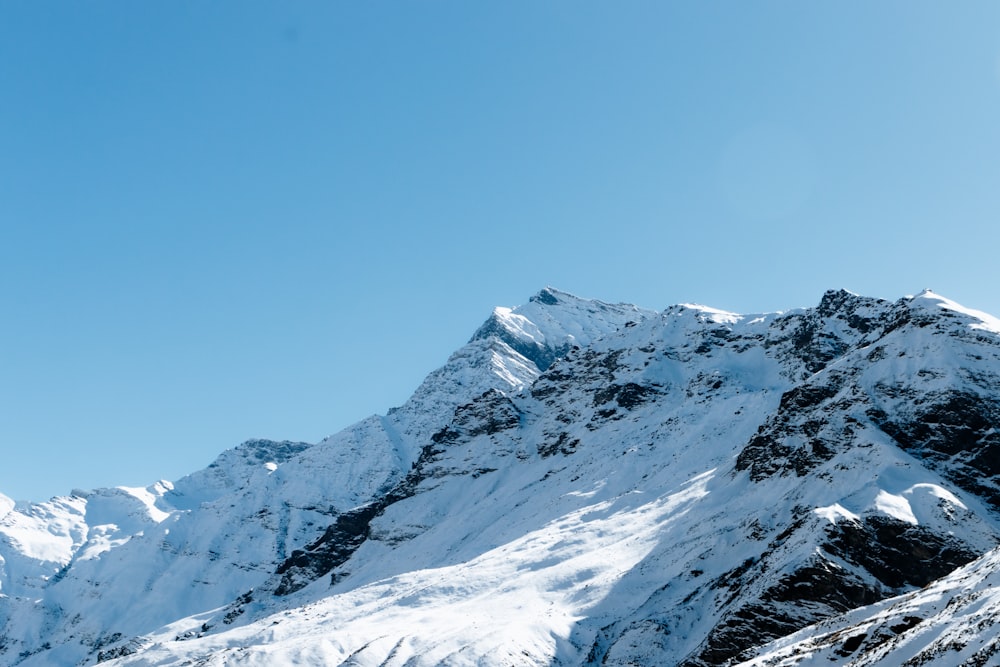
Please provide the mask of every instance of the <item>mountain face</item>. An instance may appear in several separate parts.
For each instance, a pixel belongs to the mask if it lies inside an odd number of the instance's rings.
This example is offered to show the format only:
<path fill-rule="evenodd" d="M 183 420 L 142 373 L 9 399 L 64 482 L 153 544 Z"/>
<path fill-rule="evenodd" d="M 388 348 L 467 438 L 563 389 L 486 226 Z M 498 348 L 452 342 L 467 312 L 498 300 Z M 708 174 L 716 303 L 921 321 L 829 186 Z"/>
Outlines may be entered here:
<path fill-rule="evenodd" d="M 831 290 L 815 308 L 748 317 L 689 304 L 651 311 L 543 290 L 519 309 L 500 308 L 401 406 L 316 443 L 252 441 L 225 452 L 210 467 L 169 484 L 75 492 L 40 504 L 16 504 L 0 495 L 0 665 L 684 665 L 998 665 L 1000 502 L 1000 321 L 929 292 L 891 302 Z"/>

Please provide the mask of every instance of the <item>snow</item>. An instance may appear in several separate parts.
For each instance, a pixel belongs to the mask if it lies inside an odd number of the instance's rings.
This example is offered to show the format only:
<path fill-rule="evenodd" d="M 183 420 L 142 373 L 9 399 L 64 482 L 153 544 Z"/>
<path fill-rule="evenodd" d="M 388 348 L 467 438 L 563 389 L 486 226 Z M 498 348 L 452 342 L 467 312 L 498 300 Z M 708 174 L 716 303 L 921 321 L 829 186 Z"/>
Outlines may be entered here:
<path fill-rule="evenodd" d="M 152 521 L 157 523 L 161 522 L 171 515 L 167 512 L 163 511 L 156 506 L 164 493 L 172 489 L 172 484 L 157 483 L 149 487 L 131 487 L 119 486 L 118 489 L 139 500 L 142 505 L 144 510 Z"/>
<path fill-rule="evenodd" d="M 903 496 L 891 494 L 883 490 L 878 493 L 873 503 L 877 509 L 887 515 L 906 523 L 917 525 L 918 522 L 911 509 L 909 503 Z"/>
<path fill-rule="evenodd" d="M 266 654 L 247 664 L 307 664 L 319 638 L 326 637 L 324 658 L 334 665 L 353 655 L 359 664 L 381 664 L 391 656 L 401 663 L 409 660 L 422 665 L 456 663 L 456 656 L 489 655 L 498 660 L 529 657 L 540 662 L 550 660 L 568 641 L 582 614 L 606 601 L 624 576 L 650 553 L 665 526 L 681 519 L 687 506 L 705 496 L 712 474 L 706 472 L 667 497 L 636 502 L 631 495 L 585 505 L 530 532 L 461 563 L 443 567 L 420 569 L 384 578 L 313 603 L 305 612 L 281 612 L 232 633 L 184 643 L 189 656 L 202 652 L 219 652 L 266 631 L 269 638 Z M 163 642 L 163 649 L 146 651 L 140 665 L 166 658 L 175 647 Z M 469 645 L 469 630 L 476 632 L 475 647 Z M 407 632 L 404 637 L 391 633 L 393 628 Z M 169 637 L 152 637 L 159 644 Z M 299 621 L 309 618 L 308 630 Z M 128 658 L 116 664 L 134 664 Z"/>
<path fill-rule="evenodd" d="M 955 494 L 940 486 L 934 484 L 924 483 L 912 485 L 905 493 L 912 496 L 919 494 L 924 494 L 964 510 L 968 509 Z"/>
<path fill-rule="evenodd" d="M 514 312 L 513 308 L 501 307 L 494 308 L 494 315 L 503 325 L 517 337 L 530 341 L 537 344 L 545 344 L 546 337 L 538 327 L 526 317 L 520 314 Z"/>
<path fill-rule="evenodd" d="M 743 315 L 722 310 L 698 304 L 690 303 L 682 303 L 681 307 L 695 311 L 704 316 L 706 320 L 720 324 L 735 324 L 744 319 Z M 750 323 L 757 323 L 763 321 L 763 317 L 755 317 L 751 316 Z"/>
<path fill-rule="evenodd" d="M 815 514 L 829 521 L 830 523 L 835 524 L 842 519 L 856 522 L 860 520 L 859 516 L 841 506 L 838 502 L 826 507 L 820 507 L 813 510 Z"/>
<path fill-rule="evenodd" d="M 24 511 L 9 511 L 0 521 L 0 535 L 16 547 L 18 554 L 28 559 L 48 564 L 64 564 L 69 561 L 74 549 L 82 544 L 86 531 L 84 520 L 86 501 L 77 497 L 57 497 L 47 502 L 29 505 Z"/>
<path fill-rule="evenodd" d="M 927 308 L 939 308 L 964 315 L 975 321 L 968 325 L 972 328 L 1000 334 L 1000 319 L 982 311 L 969 308 L 929 290 L 925 290 L 911 298 L 911 302 L 915 305 Z"/>

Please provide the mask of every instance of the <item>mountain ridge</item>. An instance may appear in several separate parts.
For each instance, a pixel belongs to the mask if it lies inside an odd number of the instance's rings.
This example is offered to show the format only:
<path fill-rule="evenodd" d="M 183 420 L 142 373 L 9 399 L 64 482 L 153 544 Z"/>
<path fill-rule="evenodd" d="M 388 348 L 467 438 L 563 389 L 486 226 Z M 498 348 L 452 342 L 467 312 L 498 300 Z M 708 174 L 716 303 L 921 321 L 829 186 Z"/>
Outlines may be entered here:
<path fill-rule="evenodd" d="M 1000 327 L 994 319 L 928 291 L 892 302 L 830 289 L 815 308 L 745 316 L 687 303 L 657 311 L 589 300 L 546 287 L 518 309 L 499 308 L 402 406 L 362 421 L 316 444 L 253 440 L 223 454 L 205 471 L 143 489 L 91 492 L 8 510 L 0 519 L 1 664 L 225 664 L 729 664 L 810 624 L 930 584 L 999 544 L 996 407 L 1000 400 Z"/>

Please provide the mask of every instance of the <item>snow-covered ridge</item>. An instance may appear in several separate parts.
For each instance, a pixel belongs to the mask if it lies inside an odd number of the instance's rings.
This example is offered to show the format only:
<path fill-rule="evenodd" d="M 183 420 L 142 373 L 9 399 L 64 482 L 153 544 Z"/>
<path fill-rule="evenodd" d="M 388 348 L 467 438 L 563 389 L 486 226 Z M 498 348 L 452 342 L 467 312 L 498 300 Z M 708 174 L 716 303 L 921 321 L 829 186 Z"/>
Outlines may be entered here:
<path fill-rule="evenodd" d="M 974 329 L 979 329 L 993 333 L 1000 334 L 1000 319 L 982 311 L 965 307 L 947 298 L 934 293 L 930 290 L 924 290 L 917 295 L 910 298 L 910 303 L 915 306 L 932 309 L 939 308 L 967 316 L 971 321 L 968 325 Z"/>
<path fill-rule="evenodd" d="M 547 287 L 519 308 L 497 308 L 469 341 L 426 379 L 403 406 L 367 419 L 315 444 L 255 440 L 223 453 L 214 464 L 171 484 L 82 492 L 35 505 L 0 507 L 0 665 L 364 664 L 722 665 L 744 659 L 768 640 L 791 636 L 810 623 L 933 583 L 1000 544 L 1000 470 L 993 465 L 1000 448 L 1000 345 L 988 317 L 929 293 L 890 302 L 836 290 L 825 293 L 817 307 L 745 316 L 688 303 L 654 311 L 584 299 Z"/>
<path fill-rule="evenodd" d="M 1000 550 L 994 550 L 921 590 L 835 617 L 760 648 L 756 657 L 743 663 L 738 667 L 805 667 L 809 665 L 842 664 L 889 667 L 901 665 L 994 665 L 1000 663 L 1000 633 L 996 630 L 1000 617 Z"/>

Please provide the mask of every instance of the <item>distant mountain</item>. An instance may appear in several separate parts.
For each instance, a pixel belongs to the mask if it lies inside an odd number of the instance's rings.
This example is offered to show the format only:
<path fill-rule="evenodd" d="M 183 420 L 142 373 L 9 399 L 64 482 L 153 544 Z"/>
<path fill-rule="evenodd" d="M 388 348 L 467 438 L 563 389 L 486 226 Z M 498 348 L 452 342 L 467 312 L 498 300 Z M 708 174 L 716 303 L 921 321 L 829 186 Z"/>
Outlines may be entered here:
<path fill-rule="evenodd" d="M 1000 665 L 997 585 L 1000 536 L 1000 321 L 929 292 L 891 302 L 838 291 L 827 292 L 815 308 L 742 316 L 688 303 L 659 312 L 580 298 L 547 287 L 518 309 L 500 308 L 403 405 L 316 443 L 252 441 L 222 453 L 212 465 L 173 483 L 75 492 L 43 503 L 17 504 L 0 495 L 0 665 L 680 665 Z"/>

